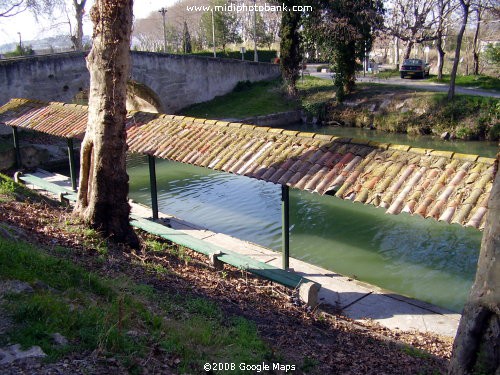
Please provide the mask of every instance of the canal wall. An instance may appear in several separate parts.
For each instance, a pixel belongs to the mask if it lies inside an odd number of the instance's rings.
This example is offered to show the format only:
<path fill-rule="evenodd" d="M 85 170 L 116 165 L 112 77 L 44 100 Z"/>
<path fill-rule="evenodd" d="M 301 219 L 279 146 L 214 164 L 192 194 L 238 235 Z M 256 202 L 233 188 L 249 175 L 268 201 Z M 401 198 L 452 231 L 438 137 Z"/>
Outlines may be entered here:
<path fill-rule="evenodd" d="M 303 115 L 301 110 L 294 110 L 285 112 L 275 113 L 267 115 L 251 117 L 240 120 L 242 123 L 255 125 L 259 126 L 278 127 L 285 127 L 291 124 L 298 123 L 302 121 L 302 117 Z"/>

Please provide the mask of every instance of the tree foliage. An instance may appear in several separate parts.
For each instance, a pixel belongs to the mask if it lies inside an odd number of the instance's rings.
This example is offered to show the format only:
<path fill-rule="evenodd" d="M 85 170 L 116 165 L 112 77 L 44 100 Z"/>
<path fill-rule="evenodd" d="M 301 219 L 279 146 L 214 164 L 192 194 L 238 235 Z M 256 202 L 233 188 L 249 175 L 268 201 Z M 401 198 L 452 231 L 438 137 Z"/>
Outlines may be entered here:
<path fill-rule="evenodd" d="M 35 15 L 46 14 L 50 14 L 56 5 L 60 4 L 61 0 L 0 0 L 0 17 L 11 17 L 16 15 L 27 10 L 31 11 Z"/>
<path fill-rule="evenodd" d="M 297 81 L 300 68 L 301 58 L 300 40 L 299 29 L 302 15 L 299 12 L 283 11 L 280 32 L 281 43 L 280 44 L 280 66 L 283 78 L 285 82 L 286 88 L 288 95 L 293 97 L 297 95 L 296 81 Z M 298 2 L 291 0 L 283 3 L 290 7 L 300 4 Z"/>
<path fill-rule="evenodd" d="M 184 53 L 192 53 L 192 49 L 191 38 L 189 31 L 188 26 L 186 21 L 184 21 L 183 30 L 182 49 Z"/>
<path fill-rule="evenodd" d="M 201 18 L 201 26 L 204 31 L 205 38 L 208 42 L 209 47 L 213 47 L 212 34 L 213 30 L 212 27 L 214 27 L 215 33 L 215 46 L 221 46 L 223 51 L 225 51 L 227 45 L 231 43 L 241 43 L 241 38 L 238 31 L 239 29 L 239 22 L 237 16 L 232 12 L 226 11 L 214 10 L 213 15 L 213 26 L 212 23 L 212 12 L 205 12 Z M 216 0 L 210 4 L 212 7 L 219 6 L 227 6 L 231 3 L 226 0 Z"/>
<path fill-rule="evenodd" d="M 493 64 L 500 66 L 500 44 L 495 44 L 491 43 L 486 46 L 485 51 L 485 56 L 488 61 Z"/>
<path fill-rule="evenodd" d="M 386 27 L 388 32 L 397 37 L 405 43 L 405 51 L 403 55 L 403 60 L 410 57 L 411 50 L 414 44 L 437 39 L 434 26 L 437 19 L 431 17 L 431 12 L 438 7 L 437 0 L 391 0 L 387 2 L 388 14 Z"/>
<path fill-rule="evenodd" d="M 34 55 L 34 51 L 30 45 L 26 46 L 27 45 L 19 45 L 18 43 L 15 50 L 11 52 L 5 53 L 6 58 L 7 57 L 12 57 L 27 56 Z"/>
<path fill-rule="evenodd" d="M 336 73 L 334 80 L 337 90 L 337 99 L 342 100 L 345 94 L 350 92 L 354 86 L 356 69 L 372 46 L 374 32 L 382 27 L 383 19 L 383 9 L 381 1 L 363 0 L 327 0 L 320 1 L 314 13 L 309 14 L 305 22 L 305 33 L 316 37 L 317 41 L 326 57 L 330 62 L 332 70 Z"/>

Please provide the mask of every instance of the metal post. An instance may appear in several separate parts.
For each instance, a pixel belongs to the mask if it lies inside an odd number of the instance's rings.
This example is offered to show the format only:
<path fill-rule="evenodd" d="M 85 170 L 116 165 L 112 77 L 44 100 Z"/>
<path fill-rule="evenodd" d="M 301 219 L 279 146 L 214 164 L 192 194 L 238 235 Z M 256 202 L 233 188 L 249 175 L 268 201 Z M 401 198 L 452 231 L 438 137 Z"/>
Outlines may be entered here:
<path fill-rule="evenodd" d="M 289 267 L 289 189 L 287 185 L 281 185 L 281 199 L 282 221 L 282 266 L 286 271 Z"/>
<path fill-rule="evenodd" d="M 214 11 L 212 7 L 211 12 L 212 24 L 212 28 L 213 46 L 213 56 L 215 59 L 216 55 L 216 51 L 215 38 L 215 32 L 214 15 Z"/>
<path fill-rule="evenodd" d="M 254 20 L 253 18 L 254 24 L 254 39 L 254 61 L 257 62 L 258 62 L 257 42 L 257 35 L 256 16 L 256 0 L 254 0 Z"/>
<path fill-rule="evenodd" d="M 21 168 L 22 164 L 20 150 L 20 144 L 19 139 L 17 126 L 12 128 L 13 132 L 13 138 L 15 151 L 16 167 L 17 168 Z"/>
<path fill-rule="evenodd" d="M 77 191 L 77 178 L 76 169 L 75 158 L 73 140 L 72 138 L 68 138 L 67 141 L 68 157 L 69 161 L 70 173 L 71 183 L 72 189 L 73 191 Z"/>
<path fill-rule="evenodd" d="M 162 14 L 163 22 L 164 43 L 164 51 L 166 54 L 167 50 L 167 43 L 166 24 L 166 17 L 167 9 L 166 9 L 162 7 L 158 12 Z"/>
<path fill-rule="evenodd" d="M 363 67 L 363 76 L 365 76 L 368 68 L 367 63 L 367 58 L 366 53 L 367 55 L 367 49 L 366 42 L 365 40 L 364 46 L 364 50 Z"/>
<path fill-rule="evenodd" d="M 152 215 L 154 220 L 158 219 L 158 206 L 157 189 L 156 176 L 155 161 L 155 157 L 150 155 L 148 155 L 149 168 L 150 178 L 151 203 L 152 205 Z"/>

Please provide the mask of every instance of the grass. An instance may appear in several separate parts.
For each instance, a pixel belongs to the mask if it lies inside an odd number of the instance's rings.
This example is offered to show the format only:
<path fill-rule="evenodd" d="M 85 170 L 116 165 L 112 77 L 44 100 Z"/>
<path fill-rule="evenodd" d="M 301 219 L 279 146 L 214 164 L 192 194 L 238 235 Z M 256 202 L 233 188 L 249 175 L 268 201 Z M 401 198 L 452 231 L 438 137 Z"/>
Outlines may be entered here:
<path fill-rule="evenodd" d="M 3 152 L 7 151 L 13 148 L 13 147 L 12 143 L 4 141 L 0 139 L 0 153 Z"/>
<path fill-rule="evenodd" d="M 445 94 L 429 92 L 424 89 L 408 88 L 396 85 L 392 86 L 373 83 L 361 83 L 356 85 L 356 92 L 348 96 L 349 100 L 361 99 L 381 103 L 389 92 L 401 93 L 401 98 L 409 99 L 413 106 L 426 109 L 423 115 L 415 113 L 412 108 L 404 113 L 397 109 L 388 109 L 372 115 L 365 109 L 356 109 L 332 106 L 332 102 L 335 97 L 335 90 L 332 81 L 310 76 L 297 80 L 299 98 L 296 102 L 288 100 L 282 93 L 282 83 L 278 80 L 254 83 L 241 83 L 233 93 L 184 109 L 182 114 L 195 117 L 216 118 L 242 118 L 278 112 L 295 108 L 302 108 L 310 121 L 315 117 L 319 119 L 334 119 L 349 126 L 367 126 L 369 121 L 373 121 L 373 125 L 380 130 L 414 134 L 422 134 L 450 132 L 460 139 L 480 139 L 497 140 L 500 136 L 500 126 L 498 122 L 500 108 L 498 99 L 485 97 L 457 95 L 453 102 L 447 102 Z M 459 78 L 458 84 L 465 84 L 473 78 L 475 86 L 483 79 L 483 87 L 494 87 L 500 81 L 490 77 L 483 77 L 478 80 L 471 76 Z M 398 74 L 397 70 L 380 74 L 393 75 Z"/>
<path fill-rule="evenodd" d="M 40 197 L 35 193 L 23 185 L 15 182 L 9 177 L 5 175 L 0 173 L 0 201 L 23 200 L 27 198 L 33 199 Z"/>
<path fill-rule="evenodd" d="M 475 76 L 473 75 L 464 76 L 458 75 L 456 78 L 456 86 L 471 87 L 480 89 L 493 90 L 500 90 L 500 79 L 494 77 L 482 75 Z M 442 80 L 438 80 L 436 76 L 431 77 L 428 81 L 443 83 L 449 83 L 450 79 L 450 75 L 444 75 Z"/>
<path fill-rule="evenodd" d="M 158 292 L 150 286 L 138 284 L 126 277 L 111 280 L 102 278 L 66 260 L 54 257 L 25 242 L 14 242 L 0 238 L 0 279 L 25 281 L 33 286 L 34 293 L 7 296 L 4 305 L 17 325 L 0 339 L 0 344 L 19 343 L 24 347 L 39 345 L 48 356 L 48 361 L 53 361 L 68 353 L 96 349 L 103 355 L 116 357 L 131 372 L 139 372 L 138 363 L 151 353 L 151 348 L 160 347 L 168 352 L 169 357 L 178 358 L 178 369 L 180 373 L 200 373 L 204 363 L 228 360 L 255 363 L 270 358 L 270 351 L 259 337 L 254 324 L 239 317 L 227 317 L 217 305 L 206 299 L 185 295 L 170 295 Z M 69 339 L 69 345 L 63 347 L 55 346 L 51 337 L 55 333 L 59 333 Z M 66 250 L 58 249 L 55 253 L 64 254 Z"/>
<path fill-rule="evenodd" d="M 331 100 L 334 96 L 335 89 L 334 91 L 333 81 L 310 76 L 305 76 L 303 81 L 301 78 L 297 82 L 297 87 L 299 94 L 302 103 L 310 103 Z"/>
<path fill-rule="evenodd" d="M 297 103 L 291 100 L 287 100 L 282 94 L 281 81 L 277 80 L 271 81 L 263 81 L 254 83 L 244 82 L 240 82 L 237 86 L 234 91 L 226 95 L 218 97 L 210 101 L 193 105 L 180 111 L 182 115 L 201 118 L 236 119 L 241 119 L 251 117 L 292 110 L 297 108 Z"/>
<path fill-rule="evenodd" d="M 389 69 L 381 71 L 374 75 L 374 77 L 384 79 L 395 77 L 400 77 L 400 73 L 398 69 Z"/>
<path fill-rule="evenodd" d="M 379 130 L 412 134 L 440 134 L 444 132 L 453 133 L 458 139 L 473 140 L 498 140 L 500 136 L 500 124 L 497 120 L 500 116 L 500 100 L 496 98 L 467 95 L 456 95 L 453 101 L 448 101 L 445 93 L 431 92 L 414 88 L 410 90 L 402 86 L 393 86 L 370 83 L 356 84 L 356 92 L 349 96 L 350 101 L 361 100 L 365 101 L 366 105 L 356 108 L 345 106 L 330 107 L 326 116 L 334 119 L 348 126 L 364 127 L 372 124 Z M 389 94 L 397 93 L 385 109 L 372 114 L 367 108 L 371 105 L 381 104 Z M 407 111 L 400 111 L 396 105 L 405 103 Z"/>

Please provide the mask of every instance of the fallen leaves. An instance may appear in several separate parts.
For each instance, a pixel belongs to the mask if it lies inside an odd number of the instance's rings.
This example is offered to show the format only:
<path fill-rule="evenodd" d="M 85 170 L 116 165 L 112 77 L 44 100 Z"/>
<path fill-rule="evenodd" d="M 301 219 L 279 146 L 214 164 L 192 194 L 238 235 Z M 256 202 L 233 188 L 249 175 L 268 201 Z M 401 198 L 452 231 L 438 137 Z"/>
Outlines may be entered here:
<path fill-rule="evenodd" d="M 431 334 L 391 330 L 371 322 L 363 323 L 355 322 L 337 313 L 334 306 L 328 309 L 309 311 L 298 299 L 293 291 L 226 265 L 223 271 L 214 271 L 204 256 L 189 250 L 180 259 L 172 250 L 170 244 L 147 234 L 139 233 L 144 243 L 154 240 L 165 244 L 161 250 L 151 250 L 145 246 L 139 251 L 123 252 L 123 248 L 108 242 L 106 254 L 99 253 L 99 239 L 95 244 L 85 236 L 85 228 L 72 218 L 71 212 L 67 208 L 42 202 L 27 203 L 11 201 L 0 203 L 0 222 L 16 228 L 17 233 L 29 233 L 29 241 L 44 245 L 52 255 L 65 257 L 106 277 L 115 278 L 125 274 L 136 281 L 153 287 L 163 292 L 175 294 L 189 293 L 209 298 L 218 304 L 227 316 L 238 315 L 254 321 L 261 335 L 284 363 L 297 365 L 300 373 L 337 374 L 387 374 L 444 373 L 450 356 L 452 340 Z M 170 357 L 173 367 L 178 358 Z M 59 248 L 69 248 L 63 252 Z"/>

